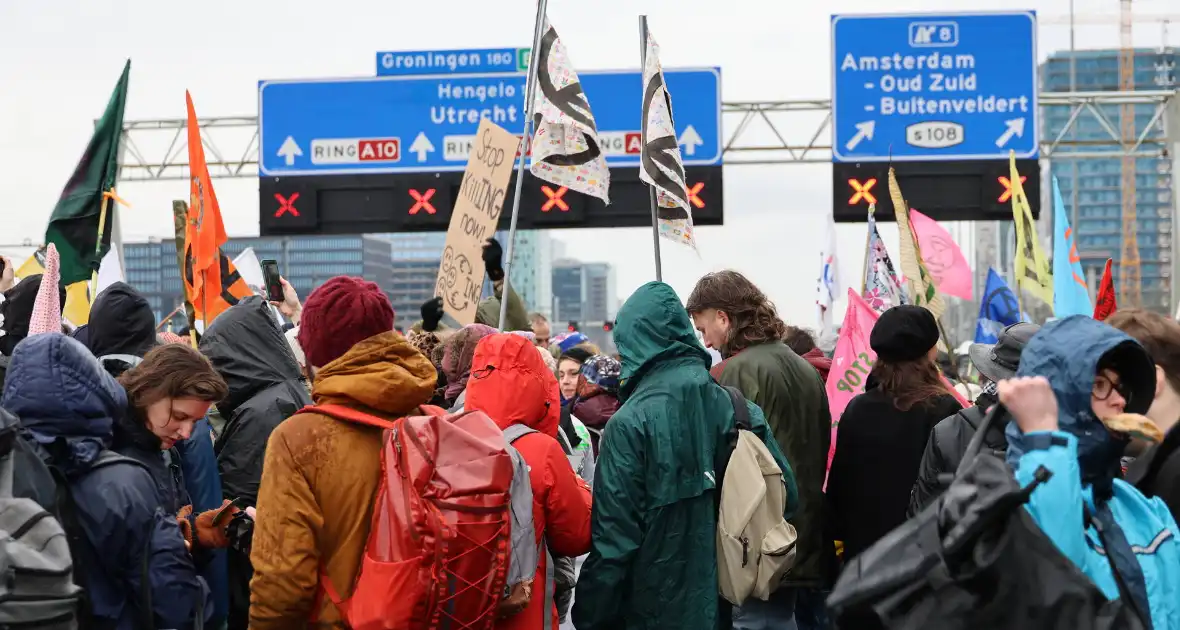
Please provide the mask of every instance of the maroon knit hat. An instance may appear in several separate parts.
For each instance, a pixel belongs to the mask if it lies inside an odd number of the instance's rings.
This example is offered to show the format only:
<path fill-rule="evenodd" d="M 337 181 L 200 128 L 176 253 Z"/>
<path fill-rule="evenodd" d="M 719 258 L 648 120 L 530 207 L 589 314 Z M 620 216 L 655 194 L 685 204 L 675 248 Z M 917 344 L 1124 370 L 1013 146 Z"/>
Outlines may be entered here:
<path fill-rule="evenodd" d="M 322 367 L 344 355 L 357 343 L 373 336 L 394 330 L 395 313 L 388 298 L 375 283 L 352 277 L 339 276 L 331 279 L 311 293 L 304 305 L 297 340 L 303 350 L 309 366 Z"/>

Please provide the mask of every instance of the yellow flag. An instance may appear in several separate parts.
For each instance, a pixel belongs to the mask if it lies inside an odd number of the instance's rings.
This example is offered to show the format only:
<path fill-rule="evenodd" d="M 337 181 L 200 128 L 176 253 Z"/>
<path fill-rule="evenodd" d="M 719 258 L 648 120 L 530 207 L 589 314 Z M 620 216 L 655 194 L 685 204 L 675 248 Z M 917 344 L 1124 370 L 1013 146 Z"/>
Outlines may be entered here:
<path fill-rule="evenodd" d="M 889 168 L 888 177 L 889 190 L 899 231 L 900 251 L 900 265 L 906 280 L 908 291 L 912 304 L 922 306 L 931 312 L 936 319 L 941 317 L 946 307 L 944 300 L 937 290 L 922 261 L 918 244 L 910 225 L 908 214 L 909 209 L 901 193 L 893 168 Z"/>
<path fill-rule="evenodd" d="M 38 260 L 36 255 L 34 254 L 19 267 L 14 271 L 14 275 L 18 278 L 22 278 L 43 273 L 44 269 L 40 262 Z"/>
<path fill-rule="evenodd" d="M 1052 309 L 1054 299 L 1052 270 L 1040 244 L 1037 236 L 1030 206 L 1024 191 L 1016 163 L 1015 154 L 1013 150 L 1010 154 L 1010 175 L 1012 195 L 1012 204 L 1016 237 L 1016 246 L 1014 266 L 1017 283 L 1019 288 L 1027 291 L 1041 300 Z"/>

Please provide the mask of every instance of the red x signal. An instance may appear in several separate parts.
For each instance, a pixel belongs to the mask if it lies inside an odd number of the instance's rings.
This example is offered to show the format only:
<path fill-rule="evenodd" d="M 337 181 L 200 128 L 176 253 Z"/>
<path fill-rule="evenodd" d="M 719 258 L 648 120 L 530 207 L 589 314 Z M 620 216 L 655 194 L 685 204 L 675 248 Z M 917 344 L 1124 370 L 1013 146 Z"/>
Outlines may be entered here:
<path fill-rule="evenodd" d="M 705 207 L 705 203 L 700 199 L 699 194 L 704 189 L 704 182 L 697 182 L 687 190 L 688 200 L 693 206 L 699 209 Z"/>
<path fill-rule="evenodd" d="M 288 212 L 289 212 L 296 217 L 300 216 L 299 211 L 295 208 L 294 204 L 301 194 L 297 192 L 291 194 L 290 198 L 284 198 L 281 194 L 277 193 L 274 194 L 275 199 L 279 202 L 279 207 L 274 216 L 277 218 Z"/>
<path fill-rule="evenodd" d="M 849 205 L 857 205 L 862 199 L 869 204 L 875 204 L 877 201 L 871 190 L 877 183 L 877 178 L 870 178 L 862 184 L 858 179 L 849 179 L 848 182 L 854 192 L 849 201 Z"/>
<path fill-rule="evenodd" d="M 416 214 L 423 209 L 428 214 L 432 215 L 436 214 L 436 208 L 430 203 L 430 199 L 435 195 L 437 189 L 431 188 L 420 194 L 416 189 L 409 189 L 409 195 L 416 201 L 409 211 L 410 216 Z"/>
<path fill-rule="evenodd" d="M 541 207 L 541 212 L 548 212 L 555 206 L 563 212 L 569 211 L 569 206 L 562 198 L 569 189 L 564 186 L 560 187 L 555 191 L 547 185 L 542 185 L 541 190 L 548 198 Z"/>
<path fill-rule="evenodd" d="M 999 197 L 997 202 L 1002 203 L 1009 201 L 1013 194 L 1013 185 L 1011 181 L 1008 177 L 1001 176 L 997 179 L 1004 189 L 1003 193 Z M 1027 180 L 1026 176 L 1021 175 L 1019 179 L 1022 185 Z"/>

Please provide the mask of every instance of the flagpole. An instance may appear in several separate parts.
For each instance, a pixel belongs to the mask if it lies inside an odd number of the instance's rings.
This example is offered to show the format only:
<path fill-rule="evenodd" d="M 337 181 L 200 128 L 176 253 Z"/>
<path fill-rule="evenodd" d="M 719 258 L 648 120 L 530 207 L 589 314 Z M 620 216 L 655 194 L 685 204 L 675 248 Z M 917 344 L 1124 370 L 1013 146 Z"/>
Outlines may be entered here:
<path fill-rule="evenodd" d="M 95 254 L 96 258 L 99 258 L 99 265 L 101 265 L 101 253 L 103 240 L 106 224 L 109 204 L 112 196 L 111 191 L 104 191 L 102 194 L 102 199 L 100 207 L 100 214 L 97 235 Z M 97 267 L 92 270 L 90 296 L 92 301 L 97 291 L 98 275 L 98 269 Z"/>
<path fill-rule="evenodd" d="M 525 165 L 528 158 L 528 149 L 530 142 L 530 129 L 535 112 L 535 94 L 538 71 L 538 59 L 546 16 L 547 0 L 538 0 L 534 34 L 526 85 L 526 116 L 521 141 L 520 156 L 510 221 L 507 250 L 503 265 L 504 274 L 497 328 L 504 331 L 510 287 L 510 271 L 514 254 L 514 245 L 517 228 L 518 216 L 526 170 Z"/>
<path fill-rule="evenodd" d="M 865 262 L 862 269 L 861 293 L 862 298 L 867 290 L 867 278 L 871 261 L 870 247 L 871 243 L 872 224 L 868 224 L 866 229 L 865 250 Z M 875 204 L 869 204 L 868 214 L 870 218 L 874 217 L 875 211 Z"/>
<path fill-rule="evenodd" d="M 652 231 L 656 281 L 662 281 L 662 265 L 659 235 L 657 203 L 657 193 L 655 187 L 649 185 L 649 200 L 652 224 Z M 639 19 L 641 58 L 641 73 L 646 73 L 646 63 L 648 32 L 646 15 L 640 15 Z M 646 127 L 646 121 L 643 121 L 643 127 Z M 648 139 L 644 138 L 644 143 Z"/>

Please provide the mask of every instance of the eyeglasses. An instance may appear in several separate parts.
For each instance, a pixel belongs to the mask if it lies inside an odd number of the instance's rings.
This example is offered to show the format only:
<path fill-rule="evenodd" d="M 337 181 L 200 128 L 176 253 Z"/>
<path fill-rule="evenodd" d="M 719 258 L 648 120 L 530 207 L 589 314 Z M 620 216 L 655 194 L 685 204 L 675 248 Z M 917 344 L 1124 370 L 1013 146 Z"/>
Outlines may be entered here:
<path fill-rule="evenodd" d="M 1129 388 L 1124 383 L 1112 381 L 1109 377 L 1099 374 L 1095 379 L 1092 391 L 1092 395 L 1096 400 L 1103 401 L 1109 398 L 1112 392 L 1117 391 L 1124 400 L 1129 402 L 1131 397 Z"/>

